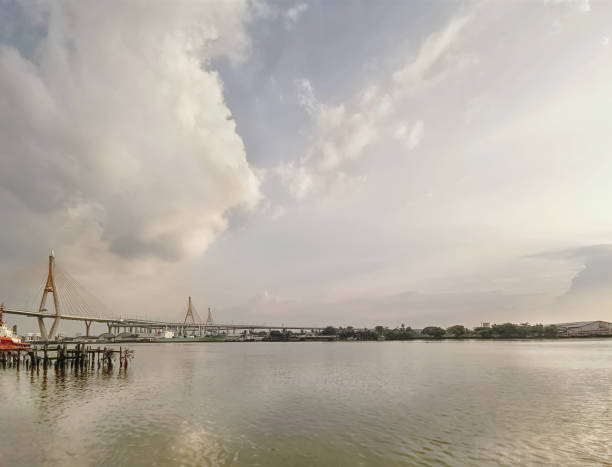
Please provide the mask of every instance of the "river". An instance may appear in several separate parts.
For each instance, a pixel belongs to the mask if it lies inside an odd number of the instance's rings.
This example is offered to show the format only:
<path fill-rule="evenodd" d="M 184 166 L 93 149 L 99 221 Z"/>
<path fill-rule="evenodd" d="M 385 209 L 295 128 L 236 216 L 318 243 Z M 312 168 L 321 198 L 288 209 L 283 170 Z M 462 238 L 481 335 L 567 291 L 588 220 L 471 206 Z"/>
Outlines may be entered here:
<path fill-rule="evenodd" d="M 132 344 L 136 356 L 127 372 L 78 374 L 33 373 L 11 369 L 0 370 L 1 429 L 0 436 L 0 465 L 27 466 L 172 466 L 176 465 L 289 466 L 511 465 L 523 464 L 564 465 L 601 464 L 612 460 L 612 339 L 503 341 L 259 343 Z"/>

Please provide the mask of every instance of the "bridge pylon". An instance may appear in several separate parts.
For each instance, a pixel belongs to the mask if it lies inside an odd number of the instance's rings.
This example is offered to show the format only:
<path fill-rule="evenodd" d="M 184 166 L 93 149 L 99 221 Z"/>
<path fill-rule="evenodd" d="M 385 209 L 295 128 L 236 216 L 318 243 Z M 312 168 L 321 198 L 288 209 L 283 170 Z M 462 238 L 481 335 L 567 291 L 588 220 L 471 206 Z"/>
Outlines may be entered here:
<path fill-rule="evenodd" d="M 193 313 L 192 302 L 192 298 L 190 295 L 188 298 L 188 306 L 187 311 L 183 325 L 184 324 L 191 324 L 195 325 L 196 324 L 195 319 Z M 188 323 L 189 318 L 191 321 L 191 323 Z"/>
<path fill-rule="evenodd" d="M 55 335 L 60 319 L 59 317 L 60 311 L 59 299 L 55 283 L 54 275 L 55 263 L 54 264 L 55 257 L 53 249 L 49 256 L 48 275 L 39 308 L 39 313 L 44 314 L 47 310 L 45 307 L 46 305 L 48 294 L 52 294 L 55 312 L 55 318 L 53 319 L 53 323 L 48 333 L 47 332 L 43 317 L 38 317 L 38 322 L 42 340 L 51 340 Z"/>

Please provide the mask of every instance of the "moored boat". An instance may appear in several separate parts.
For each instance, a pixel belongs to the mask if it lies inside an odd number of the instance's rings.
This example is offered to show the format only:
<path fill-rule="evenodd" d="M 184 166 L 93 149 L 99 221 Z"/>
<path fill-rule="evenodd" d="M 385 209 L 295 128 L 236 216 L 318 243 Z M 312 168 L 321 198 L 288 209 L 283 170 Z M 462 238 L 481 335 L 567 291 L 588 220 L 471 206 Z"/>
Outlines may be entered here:
<path fill-rule="evenodd" d="M 0 304 L 0 350 L 15 350 L 26 349 L 30 347 L 30 344 L 22 342 L 21 338 L 14 333 L 11 329 L 4 325 L 2 317 L 4 307 Z"/>

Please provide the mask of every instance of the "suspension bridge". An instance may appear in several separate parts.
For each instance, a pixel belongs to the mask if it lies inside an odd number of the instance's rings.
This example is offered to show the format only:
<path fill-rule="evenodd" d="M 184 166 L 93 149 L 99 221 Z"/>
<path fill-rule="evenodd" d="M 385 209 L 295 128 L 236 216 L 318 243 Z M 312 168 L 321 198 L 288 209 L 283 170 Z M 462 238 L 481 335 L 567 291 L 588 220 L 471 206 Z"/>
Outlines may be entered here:
<path fill-rule="evenodd" d="M 155 335 L 168 331 L 184 336 L 188 335 L 201 336 L 215 332 L 235 333 L 239 331 L 271 330 L 311 331 L 320 331 L 323 327 L 279 326 L 240 323 L 236 324 L 218 323 L 213 320 L 212 312 L 209 307 L 206 320 L 202 320 L 191 298 L 189 296 L 184 321 L 172 321 L 152 320 L 136 317 L 122 317 L 115 314 L 85 289 L 80 283 L 64 270 L 56 265 L 53 249 L 49 256 L 44 280 L 34 297 L 38 305 L 33 305 L 30 299 L 30 306 L 11 305 L 10 301 L 5 300 L 0 307 L 0 315 L 7 314 L 36 318 L 42 341 L 51 341 L 57 337 L 61 320 L 84 322 L 86 336 L 90 337 L 91 323 L 102 323 L 106 325 L 109 334 L 136 333 Z M 40 296 L 40 302 L 35 298 Z"/>

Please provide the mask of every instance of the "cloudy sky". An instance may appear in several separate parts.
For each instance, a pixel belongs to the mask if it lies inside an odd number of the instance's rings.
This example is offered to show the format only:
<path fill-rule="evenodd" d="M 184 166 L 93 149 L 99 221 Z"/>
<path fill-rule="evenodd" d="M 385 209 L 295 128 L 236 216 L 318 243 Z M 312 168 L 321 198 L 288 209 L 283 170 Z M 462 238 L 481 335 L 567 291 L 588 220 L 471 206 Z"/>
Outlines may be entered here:
<path fill-rule="evenodd" d="M 350 1 L 209 1 L 57 2 L 0 0 L 0 267 L 5 288 L 16 272 L 42 264 L 53 247 L 58 264 L 112 309 L 159 318 L 180 319 L 186 296 L 191 294 L 201 313 L 211 305 L 218 320 L 284 324 L 423 325 L 512 321 L 549 322 L 588 319 L 612 319 L 612 89 L 612 3 L 583 0 L 514 2 Z"/>

